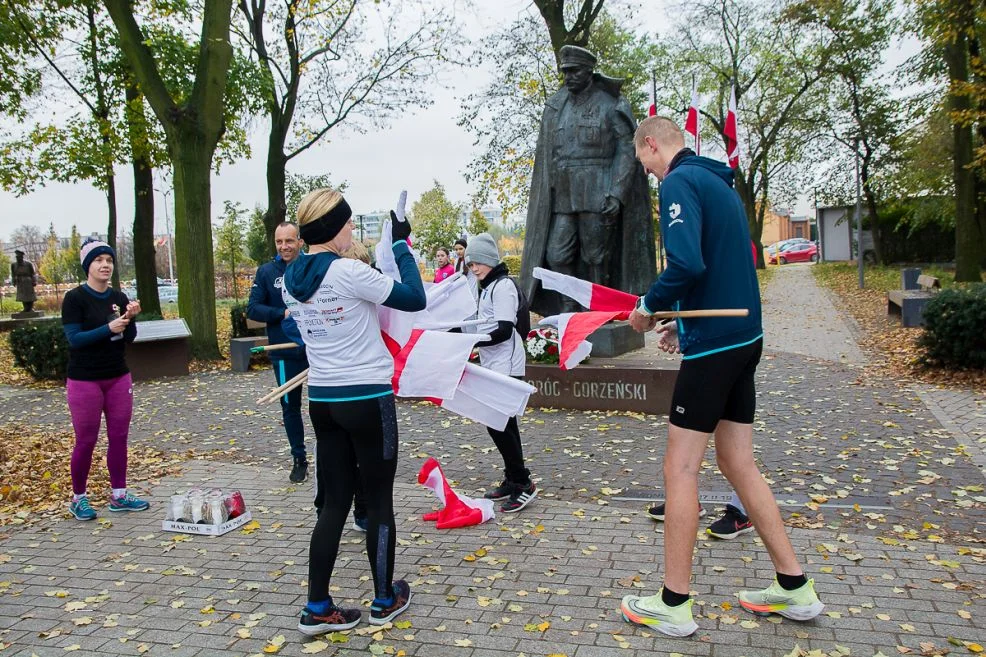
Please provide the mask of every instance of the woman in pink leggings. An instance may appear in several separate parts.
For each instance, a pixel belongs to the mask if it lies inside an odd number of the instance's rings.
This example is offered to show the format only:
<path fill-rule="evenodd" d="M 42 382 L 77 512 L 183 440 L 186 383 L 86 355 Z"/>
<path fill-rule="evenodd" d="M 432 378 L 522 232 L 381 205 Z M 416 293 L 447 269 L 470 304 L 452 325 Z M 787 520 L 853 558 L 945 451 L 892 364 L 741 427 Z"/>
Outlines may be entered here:
<path fill-rule="evenodd" d="M 94 520 L 97 516 L 88 499 L 86 486 L 103 414 L 106 418 L 108 443 L 107 460 L 112 492 L 108 507 L 110 512 L 139 511 L 149 508 L 148 503 L 127 492 L 127 443 L 133 404 L 131 377 L 125 361 L 125 343 L 133 341 L 137 331 L 133 319 L 140 311 L 139 301 L 130 302 L 124 293 L 109 287 L 115 260 L 115 251 L 106 243 L 90 238 L 82 245 L 80 257 L 88 281 L 65 294 L 62 307 L 63 328 L 70 347 L 66 386 L 68 403 L 76 438 L 71 458 L 71 475 L 74 495 L 68 510 L 79 520 Z"/>

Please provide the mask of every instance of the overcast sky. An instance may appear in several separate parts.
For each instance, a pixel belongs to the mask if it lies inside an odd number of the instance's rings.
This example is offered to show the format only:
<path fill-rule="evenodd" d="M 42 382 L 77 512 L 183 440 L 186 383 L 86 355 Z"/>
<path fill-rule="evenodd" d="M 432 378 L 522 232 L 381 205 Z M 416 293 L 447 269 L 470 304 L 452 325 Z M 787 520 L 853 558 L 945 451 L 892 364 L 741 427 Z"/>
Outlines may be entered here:
<path fill-rule="evenodd" d="M 289 173 L 330 174 L 333 181 L 347 180 L 347 198 L 356 213 L 392 207 L 401 189 L 409 190 L 408 207 L 438 179 L 454 201 L 466 202 L 474 191 L 463 175 L 471 159 L 478 154 L 470 134 L 456 124 L 464 96 L 486 84 L 488 72 L 459 69 L 446 70 L 435 90 L 434 105 L 392 120 L 386 128 L 362 135 L 336 128 L 330 138 L 290 162 Z M 104 194 L 88 185 L 51 184 L 21 198 L 0 190 L 0 238 L 6 239 L 17 226 L 30 224 L 45 228 L 52 222 L 59 235 L 67 235 L 74 223 L 83 234 L 105 231 L 107 213 Z M 212 192 L 213 216 L 217 216 L 225 200 L 237 201 L 247 208 L 266 204 L 265 179 L 266 121 L 256 120 L 251 137 L 253 157 L 225 167 L 213 176 Z M 500 0 L 496 2 L 476 1 L 470 9 L 459 12 L 464 34 L 473 43 L 527 11 L 536 11 L 528 0 Z M 636 3 L 640 30 L 662 35 L 667 25 L 665 10 L 669 0 L 648 0 Z M 117 202 L 120 226 L 129 227 L 133 218 L 132 179 L 129 166 L 117 166 Z M 157 234 L 165 231 L 165 198 L 158 192 L 155 207 Z M 808 205 L 799 204 L 798 211 L 805 212 Z"/>

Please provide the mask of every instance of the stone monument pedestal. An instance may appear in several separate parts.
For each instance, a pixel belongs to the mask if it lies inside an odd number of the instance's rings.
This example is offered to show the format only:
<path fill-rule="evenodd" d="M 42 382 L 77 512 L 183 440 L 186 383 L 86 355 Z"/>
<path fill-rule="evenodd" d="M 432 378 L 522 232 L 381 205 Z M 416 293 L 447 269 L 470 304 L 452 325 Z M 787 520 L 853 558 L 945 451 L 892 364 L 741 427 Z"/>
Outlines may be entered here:
<path fill-rule="evenodd" d="M 645 341 L 643 333 L 638 333 L 625 321 L 607 323 L 588 336 L 587 339 L 593 346 L 590 358 L 612 358 L 644 347 Z"/>
<path fill-rule="evenodd" d="M 633 360 L 594 358 L 572 370 L 561 370 L 557 364 L 527 364 L 525 381 L 536 388 L 528 403 L 529 408 L 545 407 L 584 410 L 626 411 L 663 415 L 668 413 L 680 363 L 676 361 L 637 359 Z"/>
<path fill-rule="evenodd" d="M 28 319 L 35 319 L 43 317 L 44 313 L 41 311 L 37 311 L 33 310 L 28 312 L 27 311 L 17 312 L 11 314 L 11 318 L 19 320 Z"/>

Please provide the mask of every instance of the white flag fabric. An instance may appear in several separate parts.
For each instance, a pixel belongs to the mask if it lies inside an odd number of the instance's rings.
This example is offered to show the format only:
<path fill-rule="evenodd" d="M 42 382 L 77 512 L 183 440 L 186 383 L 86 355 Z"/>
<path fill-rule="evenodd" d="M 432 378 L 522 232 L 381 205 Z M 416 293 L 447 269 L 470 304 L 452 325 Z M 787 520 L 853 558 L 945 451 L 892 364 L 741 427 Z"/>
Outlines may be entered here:
<path fill-rule="evenodd" d="M 529 397 L 536 389 L 527 383 L 481 367 L 472 363 L 468 363 L 454 395 L 441 401 L 441 406 L 449 411 L 498 430 L 502 431 L 510 417 L 524 415 Z"/>
<path fill-rule="evenodd" d="M 395 394 L 402 397 L 432 397 L 443 399 L 451 397 L 455 394 L 472 350 L 477 342 L 488 339 L 488 335 L 426 331 L 415 329 L 411 337 L 394 359 L 394 384 Z"/>

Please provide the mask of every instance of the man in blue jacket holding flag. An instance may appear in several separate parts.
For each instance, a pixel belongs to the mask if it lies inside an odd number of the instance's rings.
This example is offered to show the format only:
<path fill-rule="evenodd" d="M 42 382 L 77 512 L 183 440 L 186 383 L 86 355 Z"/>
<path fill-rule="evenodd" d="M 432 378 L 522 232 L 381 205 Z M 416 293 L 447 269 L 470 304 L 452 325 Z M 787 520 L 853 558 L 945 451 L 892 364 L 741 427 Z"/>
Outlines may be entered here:
<path fill-rule="evenodd" d="M 266 323 L 266 330 L 270 345 L 290 342 L 281 324 L 288 314 L 281 292 L 284 274 L 288 264 L 297 257 L 303 244 L 300 238 L 297 225 L 284 221 L 276 227 L 274 236 L 277 255 L 272 261 L 258 268 L 249 298 L 247 316 L 254 321 Z M 304 439 L 304 428 L 301 412 L 302 386 L 280 397 L 282 417 L 290 446 L 293 464 L 289 478 L 291 482 L 300 483 L 307 478 L 308 463 Z M 272 361 L 277 384 L 281 385 L 309 367 L 303 346 L 290 349 L 276 350 L 268 352 Z"/>
<path fill-rule="evenodd" d="M 773 495 L 755 464 L 752 442 L 756 398 L 754 376 L 764 346 L 758 280 L 749 253 L 750 236 L 743 205 L 733 186 L 733 170 L 719 162 L 698 156 L 684 146 L 683 133 L 672 120 L 654 116 L 641 122 L 634 136 L 636 155 L 647 171 L 663 181 L 660 196 L 660 223 L 669 265 L 631 313 L 630 324 L 640 332 L 656 328 L 656 311 L 748 308 L 748 316 L 692 318 L 659 328 L 662 345 L 679 348 L 683 356 L 669 412 L 669 434 L 664 465 L 666 496 L 663 588 L 652 597 L 626 596 L 620 606 L 625 619 L 673 636 L 687 636 L 698 630 L 691 613 L 690 580 L 698 522 L 698 474 L 710 434 L 714 434 L 717 465 L 741 499 L 773 562 L 777 577 L 766 590 L 739 592 L 740 605 L 757 614 L 776 613 L 795 620 L 809 620 L 824 608 L 798 562 Z"/>

